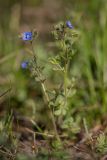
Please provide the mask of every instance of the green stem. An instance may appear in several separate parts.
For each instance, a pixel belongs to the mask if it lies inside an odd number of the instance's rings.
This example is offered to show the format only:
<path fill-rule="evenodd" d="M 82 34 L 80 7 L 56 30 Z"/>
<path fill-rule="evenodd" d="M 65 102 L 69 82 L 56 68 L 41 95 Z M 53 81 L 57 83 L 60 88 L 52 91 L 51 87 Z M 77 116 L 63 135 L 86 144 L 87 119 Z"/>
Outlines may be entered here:
<path fill-rule="evenodd" d="M 64 72 L 64 85 L 65 99 L 65 106 L 67 102 L 67 85 L 68 71 L 68 60 L 69 62 L 68 57 L 68 52 L 66 51 L 65 55 L 66 53 L 65 57 L 66 55 L 65 59 L 66 57 L 65 61 Z"/>
<path fill-rule="evenodd" d="M 50 107 L 50 103 L 49 105 L 50 99 L 48 93 L 47 95 L 46 85 L 45 87 L 45 82 L 44 81 L 40 81 L 41 86 L 46 99 L 48 105 L 49 111 L 50 109 L 51 118 L 54 129 L 57 140 L 61 140 L 60 139 L 57 129 L 55 121 L 55 118 L 53 113 Z M 38 70 L 37 61 L 37 57 L 35 55 L 33 46 L 33 42 L 31 42 L 32 52 L 33 52 L 33 56 L 35 59 L 37 71 L 39 76 L 41 77 L 41 73 L 39 69 Z"/>
<path fill-rule="evenodd" d="M 46 90 L 44 82 L 41 82 L 41 85 L 45 96 L 48 103 L 49 103 L 49 97 Z"/>
<path fill-rule="evenodd" d="M 65 41 L 62 41 L 63 47 L 64 48 L 66 48 L 64 51 L 65 53 L 64 52 L 65 59 L 64 72 L 64 87 L 65 101 L 65 106 L 67 102 L 67 78 L 68 74 L 67 76 L 68 68 L 68 52 L 67 48 L 65 47 Z"/>
<path fill-rule="evenodd" d="M 65 95 L 65 99 L 67 102 L 67 63 L 65 61 L 65 65 L 64 69 L 65 67 L 64 72 L 64 89 Z"/>
<path fill-rule="evenodd" d="M 48 95 L 46 89 L 44 82 L 41 82 L 42 89 L 46 98 L 48 105 L 48 107 L 50 111 L 52 121 L 54 129 L 56 136 L 57 140 L 61 140 L 60 139 L 57 129 L 55 121 L 55 118 L 51 109 L 49 103 L 50 100 Z"/>

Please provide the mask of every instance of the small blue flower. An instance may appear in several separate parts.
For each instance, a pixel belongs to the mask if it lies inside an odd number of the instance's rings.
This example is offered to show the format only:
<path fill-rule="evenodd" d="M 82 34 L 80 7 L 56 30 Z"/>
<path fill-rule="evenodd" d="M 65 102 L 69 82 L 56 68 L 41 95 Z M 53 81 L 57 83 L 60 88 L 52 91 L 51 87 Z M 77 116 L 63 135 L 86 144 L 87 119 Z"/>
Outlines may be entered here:
<path fill-rule="evenodd" d="M 22 69 L 27 69 L 28 65 L 28 61 L 23 61 L 21 64 Z"/>
<path fill-rule="evenodd" d="M 33 39 L 33 35 L 32 32 L 23 32 L 22 35 L 22 40 L 27 41 L 29 41 Z"/>
<path fill-rule="evenodd" d="M 73 26 L 70 21 L 66 21 L 66 26 L 71 29 L 73 29 Z"/>

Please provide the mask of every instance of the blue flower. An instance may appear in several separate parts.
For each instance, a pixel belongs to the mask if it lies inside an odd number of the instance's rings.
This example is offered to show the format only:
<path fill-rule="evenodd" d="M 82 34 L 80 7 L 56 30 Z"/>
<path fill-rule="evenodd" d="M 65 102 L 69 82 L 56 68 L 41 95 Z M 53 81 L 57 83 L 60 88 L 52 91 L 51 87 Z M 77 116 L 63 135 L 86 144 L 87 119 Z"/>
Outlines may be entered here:
<path fill-rule="evenodd" d="M 28 65 L 29 62 L 27 61 L 23 61 L 21 64 L 22 69 L 27 69 Z"/>
<path fill-rule="evenodd" d="M 70 21 L 66 21 L 66 26 L 71 29 L 73 29 L 73 26 Z"/>
<path fill-rule="evenodd" d="M 28 41 L 32 40 L 33 36 L 32 32 L 23 32 L 22 35 L 22 40 L 27 41 Z"/>

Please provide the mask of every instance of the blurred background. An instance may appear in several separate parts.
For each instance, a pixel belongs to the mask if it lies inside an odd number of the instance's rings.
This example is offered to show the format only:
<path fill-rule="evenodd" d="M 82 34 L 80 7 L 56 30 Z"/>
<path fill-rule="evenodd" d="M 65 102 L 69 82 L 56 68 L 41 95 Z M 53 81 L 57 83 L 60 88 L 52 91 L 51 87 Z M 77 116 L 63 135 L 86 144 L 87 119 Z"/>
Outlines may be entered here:
<path fill-rule="evenodd" d="M 0 95 L 6 93 L 2 96 L 0 96 L 0 117 L 2 118 L 7 115 L 10 108 L 14 109 L 15 114 L 22 115 L 26 117 L 32 117 L 32 119 L 45 125 L 47 124 L 47 118 L 45 112 L 44 104 L 42 98 L 42 94 L 40 86 L 34 80 L 30 75 L 29 70 L 22 70 L 20 65 L 23 60 L 28 59 L 30 55 L 26 51 L 30 49 L 29 43 L 25 43 L 20 40 L 18 35 L 22 32 L 30 30 L 34 28 L 39 32 L 39 36 L 35 43 L 35 50 L 40 60 L 41 65 L 45 66 L 44 73 L 48 79 L 47 84 L 50 89 L 54 88 L 59 81 L 60 81 L 60 77 L 52 71 L 52 67 L 47 63 L 47 59 L 53 55 L 57 54 L 53 44 L 53 38 L 51 34 L 51 30 L 53 29 L 53 25 L 58 22 L 63 21 L 70 20 L 74 26 L 79 32 L 80 36 L 71 65 L 71 74 L 77 77 L 77 81 L 76 86 L 77 92 L 70 101 L 69 105 L 71 108 L 71 115 L 77 119 L 81 122 L 81 117 L 86 117 L 90 127 L 98 123 L 106 123 L 107 101 L 107 56 L 107 0 L 39 0 L 5 0 L 7 1 L 0 0 Z"/>

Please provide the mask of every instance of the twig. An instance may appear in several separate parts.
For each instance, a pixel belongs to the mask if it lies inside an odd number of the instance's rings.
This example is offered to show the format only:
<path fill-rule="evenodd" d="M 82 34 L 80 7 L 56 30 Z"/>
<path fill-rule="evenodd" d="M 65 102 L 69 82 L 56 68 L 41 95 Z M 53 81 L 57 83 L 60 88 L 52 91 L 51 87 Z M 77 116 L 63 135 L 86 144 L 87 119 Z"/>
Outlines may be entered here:
<path fill-rule="evenodd" d="M 14 155 L 11 153 L 6 152 L 0 149 L 0 152 L 4 155 L 9 156 L 13 158 L 14 158 Z"/>
<path fill-rule="evenodd" d="M 12 90 L 11 89 L 10 87 L 9 89 L 0 95 L 0 97 L 4 96 L 5 95 Z"/>
<path fill-rule="evenodd" d="M 81 149 L 76 146 L 74 146 L 72 147 L 79 151 L 87 153 L 86 151 Z"/>
<path fill-rule="evenodd" d="M 45 136 L 50 138 L 54 138 L 55 136 L 56 135 L 44 133 L 32 131 L 31 129 L 27 128 L 25 128 L 25 130 L 31 133 L 34 133 L 38 135 Z M 60 139 L 61 138 L 69 137 L 67 135 L 59 135 Z"/>

